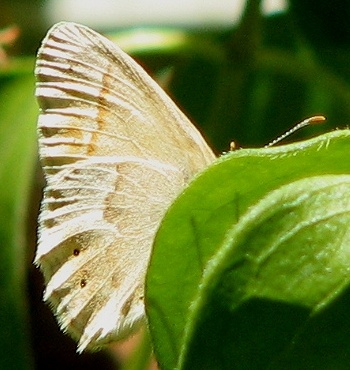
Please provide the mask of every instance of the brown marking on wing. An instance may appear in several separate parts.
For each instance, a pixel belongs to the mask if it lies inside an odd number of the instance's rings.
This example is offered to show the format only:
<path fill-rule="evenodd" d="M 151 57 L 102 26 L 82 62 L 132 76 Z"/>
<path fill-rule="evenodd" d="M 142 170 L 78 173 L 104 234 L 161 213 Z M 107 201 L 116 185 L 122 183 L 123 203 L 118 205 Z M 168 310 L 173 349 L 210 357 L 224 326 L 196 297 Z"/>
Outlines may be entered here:
<path fill-rule="evenodd" d="M 101 89 L 98 97 L 97 98 L 98 114 L 96 118 L 97 126 L 97 131 L 106 131 L 106 111 L 103 107 L 107 105 L 107 97 L 110 90 L 110 86 L 112 85 L 113 80 L 111 68 L 110 66 L 103 75 L 101 85 Z M 93 133 L 89 144 L 87 150 L 87 155 L 94 155 L 97 151 L 96 144 L 94 144 L 98 142 L 98 137 L 99 133 Z"/>
<path fill-rule="evenodd" d="M 134 300 L 135 294 L 135 290 L 128 298 L 124 303 L 122 307 L 121 308 L 121 314 L 125 317 L 127 316 L 131 308 L 133 300 Z"/>
<path fill-rule="evenodd" d="M 104 206 L 103 217 L 106 221 L 110 223 L 115 224 L 118 217 L 122 214 L 122 210 L 121 210 L 117 207 L 113 205 L 113 199 L 116 195 L 113 193 L 109 193 L 106 197 L 104 202 Z"/>
<path fill-rule="evenodd" d="M 113 289 L 118 289 L 120 287 L 121 283 L 121 279 L 120 279 L 118 274 L 113 274 L 112 277 L 112 285 Z"/>

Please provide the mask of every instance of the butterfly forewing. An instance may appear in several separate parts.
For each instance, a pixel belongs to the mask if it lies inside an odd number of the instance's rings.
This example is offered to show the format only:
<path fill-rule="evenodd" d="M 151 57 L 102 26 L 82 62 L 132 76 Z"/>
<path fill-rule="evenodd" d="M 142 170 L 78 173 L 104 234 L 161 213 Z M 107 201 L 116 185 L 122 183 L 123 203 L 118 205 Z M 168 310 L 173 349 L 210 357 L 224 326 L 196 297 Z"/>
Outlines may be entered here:
<path fill-rule="evenodd" d="M 61 327 L 79 341 L 79 350 L 93 349 L 111 341 L 123 337 L 142 321 L 144 315 L 143 300 L 144 278 L 154 236 L 166 209 L 190 179 L 214 160 L 214 155 L 199 133 L 169 98 L 138 64 L 111 42 L 88 28 L 73 23 L 60 23 L 52 28 L 44 40 L 38 54 L 36 67 L 37 85 L 36 92 L 41 110 L 38 123 L 40 155 L 47 183 L 39 219 L 39 239 L 36 261 L 43 271 L 46 284 L 45 298 L 51 305 Z"/>

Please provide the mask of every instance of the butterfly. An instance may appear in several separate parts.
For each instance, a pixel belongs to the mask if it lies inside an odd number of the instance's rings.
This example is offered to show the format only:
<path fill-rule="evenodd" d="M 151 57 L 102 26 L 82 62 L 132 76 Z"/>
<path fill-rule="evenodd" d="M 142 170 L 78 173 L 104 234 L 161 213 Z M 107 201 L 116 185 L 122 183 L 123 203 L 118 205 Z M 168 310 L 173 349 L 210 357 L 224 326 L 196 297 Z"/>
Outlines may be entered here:
<path fill-rule="evenodd" d="M 43 41 L 37 56 L 35 71 L 36 79 L 36 94 L 40 108 L 38 123 L 39 154 L 46 181 L 39 219 L 38 244 L 35 261 L 44 275 L 45 285 L 44 300 L 49 303 L 62 330 L 72 336 L 78 343 L 78 351 L 97 349 L 108 343 L 125 337 L 145 321 L 144 304 L 144 280 L 155 234 L 167 209 L 196 173 L 206 168 L 216 157 L 199 132 L 153 79 L 130 57 L 109 40 L 83 25 L 64 22 L 53 26 Z"/>

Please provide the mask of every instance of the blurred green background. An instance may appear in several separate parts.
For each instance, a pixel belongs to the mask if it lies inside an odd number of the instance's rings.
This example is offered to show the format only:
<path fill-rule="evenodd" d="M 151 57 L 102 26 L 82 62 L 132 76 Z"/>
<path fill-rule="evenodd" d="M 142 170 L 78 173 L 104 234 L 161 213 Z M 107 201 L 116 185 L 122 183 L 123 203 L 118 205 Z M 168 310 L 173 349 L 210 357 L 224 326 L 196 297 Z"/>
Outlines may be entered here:
<path fill-rule="evenodd" d="M 260 0 L 247 2 L 239 21 L 233 21 L 231 25 L 186 24 L 180 26 L 155 24 L 140 28 L 139 24 L 125 28 L 107 26 L 97 31 L 106 31 L 141 63 L 161 84 L 200 129 L 218 154 L 228 150 L 230 142 L 235 140 L 241 147 L 262 146 L 304 118 L 317 114 L 326 115 L 326 124 L 305 129 L 288 140 L 296 140 L 347 125 L 350 119 L 350 2 L 345 0 L 331 1 L 312 1 L 291 0 L 283 11 L 268 15 L 262 13 Z M 36 241 L 36 221 L 43 182 L 37 159 L 36 122 L 38 110 L 34 95 L 35 83 L 33 73 L 36 51 L 50 23 L 44 12 L 45 1 L 10 1 L 0 0 L 0 280 L 0 369 L 51 369 L 78 366 L 82 368 L 117 369 L 119 361 L 108 352 L 91 355 L 76 356 L 74 343 L 60 333 L 51 314 L 41 301 L 43 287 L 40 275 L 32 265 Z M 135 43 L 135 35 L 160 35 L 162 41 L 155 42 L 146 37 Z M 98 7 L 98 2 L 90 2 L 85 6 Z M 16 29 L 7 30 L 10 25 L 17 25 L 18 38 Z"/>

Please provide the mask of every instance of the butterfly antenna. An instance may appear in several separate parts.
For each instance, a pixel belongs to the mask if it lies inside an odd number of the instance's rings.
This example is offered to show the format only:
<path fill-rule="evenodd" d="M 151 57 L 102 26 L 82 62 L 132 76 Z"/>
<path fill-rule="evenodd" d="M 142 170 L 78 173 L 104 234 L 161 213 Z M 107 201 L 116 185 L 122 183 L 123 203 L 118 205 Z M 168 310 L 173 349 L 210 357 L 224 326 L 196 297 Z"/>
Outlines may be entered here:
<path fill-rule="evenodd" d="M 324 122 L 326 119 L 324 116 L 320 115 L 316 116 L 313 116 L 304 120 L 301 122 L 297 124 L 289 130 L 266 145 L 265 144 L 265 148 L 267 148 L 275 145 L 286 138 L 302 128 L 307 126 Z"/>

